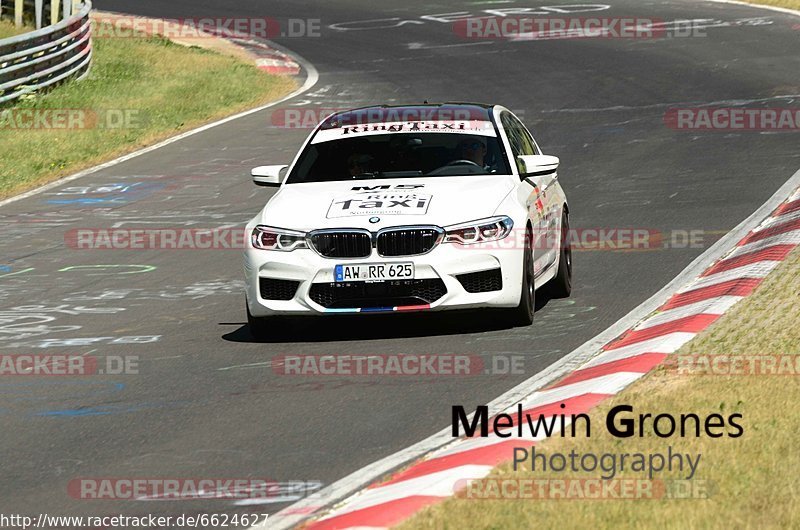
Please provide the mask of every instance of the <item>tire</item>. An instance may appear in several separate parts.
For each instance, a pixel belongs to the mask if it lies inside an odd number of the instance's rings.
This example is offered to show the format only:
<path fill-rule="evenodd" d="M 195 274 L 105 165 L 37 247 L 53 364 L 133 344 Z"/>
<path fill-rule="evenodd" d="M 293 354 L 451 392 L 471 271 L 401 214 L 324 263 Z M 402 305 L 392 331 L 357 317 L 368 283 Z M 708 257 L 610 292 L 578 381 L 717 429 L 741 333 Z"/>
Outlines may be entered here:
<path fill-rule="evenodd" d="M 535 288 L 533 274 L 534 269 L 533 262 L 532 235 L 529 228 L 526 232 L 525 242 L 526 246 L 523 256 L 523 266 L 519 305 L 511 311 L 511 317 L 512 323 L 516 326 L 528 326 L 532 324 L 534 319 L 535 303 Z"/>
<path fill-rule="evenodd" d="M 550 298 L 565 298 L 570 296 L 572 288 L 572 255 L 571 244 L 569 236 L 569 220 L 567 212 L 565 210 L 562 215 L 562 227 L 560 237 L 561 241 L 559 253 L 559 262 L 558 269 L 554 278 L 548 282 L 546 286 L 547 292 Z"/>

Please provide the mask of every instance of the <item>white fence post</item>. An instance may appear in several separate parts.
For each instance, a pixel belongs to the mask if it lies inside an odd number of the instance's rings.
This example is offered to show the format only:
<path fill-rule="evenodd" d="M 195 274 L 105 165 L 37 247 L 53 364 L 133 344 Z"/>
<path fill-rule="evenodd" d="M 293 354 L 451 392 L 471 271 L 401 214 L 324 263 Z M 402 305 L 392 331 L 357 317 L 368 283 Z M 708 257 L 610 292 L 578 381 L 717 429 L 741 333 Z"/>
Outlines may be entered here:
<path fill-rule="evenodd" d="M 35 0 L 35 20 L 37 29 L 42 29 L 43 7 L 43 0 Z"/>
<path fill-rule="evenodd" d="M 15 0 L 15 24 L 17 27 L 22 26 L 23 14 L 23 0 Z"/>

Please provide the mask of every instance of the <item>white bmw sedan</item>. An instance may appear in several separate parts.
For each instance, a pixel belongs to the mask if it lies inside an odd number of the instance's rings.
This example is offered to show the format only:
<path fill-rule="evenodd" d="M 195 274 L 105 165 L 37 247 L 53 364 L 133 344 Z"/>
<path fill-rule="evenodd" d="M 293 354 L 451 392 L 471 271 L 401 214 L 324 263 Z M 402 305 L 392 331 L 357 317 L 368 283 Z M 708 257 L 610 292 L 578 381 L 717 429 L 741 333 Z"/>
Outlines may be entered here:
<path fill-rule="evenodd" d="M 314 129 L 291 165 L 261 166 L 252 170 L 254 183 L 278 188 L 258 215 L 248 223 L 244 260 L 247 310 L 251 333 L 256 337 L 266 336 L 272 320 L 282 316 L 320 315 L 483 308 L 498 308 L 513 325 L 530 325 L 533 319 L 536 290 L 545 287 L 550 297 L 567 297 L 571 290 L 571 251 L 567 235 L 569 223 L 567 199 L 557 179 L 558 157 L 543 155 L 529 131 L 513 113 L 498 105 L 458 104 L 368 107 L 331 115 Z"/>

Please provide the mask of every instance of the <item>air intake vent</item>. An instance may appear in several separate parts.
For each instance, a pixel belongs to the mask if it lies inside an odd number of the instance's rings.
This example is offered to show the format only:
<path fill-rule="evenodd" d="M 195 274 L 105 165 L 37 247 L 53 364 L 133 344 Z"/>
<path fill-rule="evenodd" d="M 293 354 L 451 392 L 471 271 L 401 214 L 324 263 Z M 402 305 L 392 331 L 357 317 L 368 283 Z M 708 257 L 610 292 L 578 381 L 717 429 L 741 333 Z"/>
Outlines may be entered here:
<path fill-rule="evenodd" d="M 376 283 L 357 282 L 343 283 L 316 283 L 312 285 L 309 294 L 310 298 L 318 304 L 326 308 L 361 308 L 426 304 L 430 304 L 438 300 L 446 294 L 447 290 L 441 278 L 433 279 L 401 280 Z"/>
<path fill-rule="evenodd" d="M 501 268 L 473 273 L 464 274 L 456 276 L 459 281 L 467 292 L 472 293 L 478 293 L 496 291 L 502 290 L 502 281 Z"/>
<path fill-rule="evenodd" d="M 296 281 L 267 278 L 260 278 L 259 283 L 261 298 L 268 300 L 289 300 L 293 299 L 298 288 L 300 282 Z"/>

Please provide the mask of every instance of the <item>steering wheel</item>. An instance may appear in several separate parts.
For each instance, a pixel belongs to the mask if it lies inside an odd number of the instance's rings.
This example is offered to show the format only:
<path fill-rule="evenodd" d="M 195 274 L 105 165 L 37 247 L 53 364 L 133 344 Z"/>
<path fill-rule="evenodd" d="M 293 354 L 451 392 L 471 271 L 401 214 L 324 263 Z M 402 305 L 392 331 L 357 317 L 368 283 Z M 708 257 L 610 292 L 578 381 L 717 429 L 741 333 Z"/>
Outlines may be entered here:
<path fill-rule="evenodd" d="M 476 167 L 483 171 L 483 166 L 480 165 L 470 160 L 464 159 L 457 159 L 459 160 L 454 160 L 427 173 L 429 175 L 437 175 L 448 168 L 453 166 L 462 165 L 466 165 Z"/>
<path fill-rule="evenodd" d="M 465 159 L 457 159 L 459 160 L 454 160 L 441 167 L 446 167 L 458 165 L 472 165 L 480 168 L 484 167 L 479 164 L 478 164 L 471 160 Z"/>

